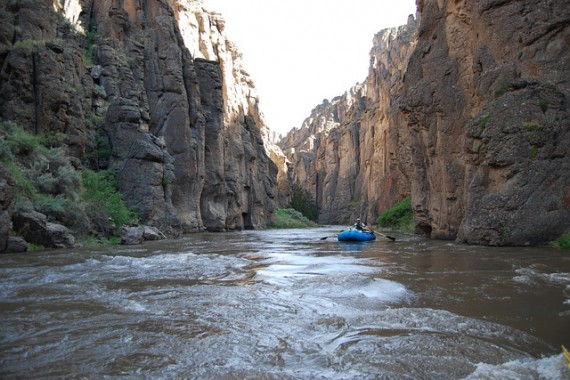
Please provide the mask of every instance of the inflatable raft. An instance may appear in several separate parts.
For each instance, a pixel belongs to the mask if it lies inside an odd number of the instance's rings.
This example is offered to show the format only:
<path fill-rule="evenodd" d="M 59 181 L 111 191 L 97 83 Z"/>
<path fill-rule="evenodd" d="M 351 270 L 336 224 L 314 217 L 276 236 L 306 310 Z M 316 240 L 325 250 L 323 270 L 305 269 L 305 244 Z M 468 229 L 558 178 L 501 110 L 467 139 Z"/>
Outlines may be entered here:
<path fill-rule="evenodd" d="M 376 235 L 372 231 L 366 230 L 359 230 L 352 227 L 340 233 L 337 235 L 338 241 L 368 241 L 376 239 Z"/>

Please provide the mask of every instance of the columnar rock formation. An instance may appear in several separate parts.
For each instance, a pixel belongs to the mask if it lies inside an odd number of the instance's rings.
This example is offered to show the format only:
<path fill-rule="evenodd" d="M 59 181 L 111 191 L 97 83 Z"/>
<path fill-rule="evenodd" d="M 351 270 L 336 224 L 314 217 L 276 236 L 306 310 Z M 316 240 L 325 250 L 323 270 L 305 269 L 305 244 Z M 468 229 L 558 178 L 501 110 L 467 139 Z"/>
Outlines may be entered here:
<path fill-rule="evenodd" d="M 570 118 L 570 3 L 566 0 L 545 2 L 528 0 L 515 2 L 495 1 L 429 1 L 419 5 L 423 20 L 418 33 L 418 43 L 409 63 L 401 108 L 403 116 L 398 130 L 406 131 L 408 144 L 414 151 L 410 173 L 412 178 L 412 192 L 418 225 L 433 237 L 454 238 L 471 243 L 496 244 L 520 244 L 544 242 L 557 237 L 570 227 Z"/>
<path fill-rule="evenodd" d="M 270 219 L 277 195 L 277 168 L 268 156 L 269 138 L 252 81 L 242 67 L 240 53 L 223 34 L 224 23 L 220 16 L 204 10 L 200 1 L 172 0 L 165 2 L 154 0 L 96 0 L 54 1 L 21 0 L 2 3 L 0 13 L 0 116 L 36 133 L 63 132 L 71 154 L 83 165 L 110 168 L 116 172 L 119 186 L 128 204 L 137 208 L 144 222 L 163 228 L 186 232 L 207 229 L 213 231 L 264 227 Z"/>
<path fill-rule="evenodd" d="M 473 1 L 431 0 L 418 2 L 419 25 L 415 37 L 397 46 L 379 46 L 376 37 L 370 74 L 365 82 L 338 99 L 318 107 L 302 129 L 295 131 L 283 141 L 284 150 L 297 152 L 291 156 L 295 167 L 302 166 L 295 175 L 315 191 L 324 222 L 335 222 L 344 217 L 367 216 L 370 222 L 384 206 L 396 202 L 409 191 L 412 198 L 417 229 L 434 238 L 455 239 L 467 243 L 501 245 L 542 243 L 558 237 L 570 228 L 570 31 L 570 4 L 568 0 L 550 1 Z M 294 136 L 310 135 L 313 148 L 307 149 Z M 318 131 L 317 124 L 325 126 L 324 118 L 334 128 Z M 300 155 L 316 159 L 314 165 L 308 165 Z M 388 57 L 388 65 L 377 64 L 379 56 Z M 408 51 L 398 56 L 403 60 L 395 59 L 394 51 Z M 383 168 L 380 173 L 368 174 L 379 167 Z M 373 106 L 371 99 L 379 99 Z"/>

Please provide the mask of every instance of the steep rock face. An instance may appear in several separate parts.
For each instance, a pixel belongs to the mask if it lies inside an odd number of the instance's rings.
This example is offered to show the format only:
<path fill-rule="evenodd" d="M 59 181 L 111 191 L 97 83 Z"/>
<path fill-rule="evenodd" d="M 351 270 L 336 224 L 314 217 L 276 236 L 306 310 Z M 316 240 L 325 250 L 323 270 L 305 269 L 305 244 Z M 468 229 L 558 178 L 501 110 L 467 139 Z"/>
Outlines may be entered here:
<path fill-rule="evenodd" d="M 435 0 L 417 2 L 419 24 L 416 36 L 411 38 L 387 38 L 391 32 L 385 31 L 375 37 L 370 73 L 366 81 L 343 96 L 316 108 L 300 130 L 295 130 L 283 140 L 282 147 L 292 161 L 298 179 L 315 193 L 323 222 L 334 222 L 358 216 L 375 218 L 378 211 L 411 192 L 417 230 L 433 238 L 452 239 L 473 244 L 512 245 L 543 243 L 558 237 L 570 228 L 570 132 L 568 128 L 570 111 L 570 4 L 568 0 L 550 1 L 468 1 Z"/>
<path fill-rule="evenodd" d="M 380 212 L 409 194 L 410 184 L 401 167 L 400 143 L 397 131 L 392 126 L 392 120 L 397 119 L 398 110 L 397 101 L 402 77 L 415 42 L 414 37 L 418 22 L 411 16 L 407 25 L 397 28 L 386 29 L 374 36 L 374 45 L 370 54 L 371 64 L 368 77 L 362 84 L 358 84 L 344 94 L 316 107 L 300 128 L 291 131 L 279 144 L 292 163 L 294 178 L 310 191 L 316 201 L 321 223 L 339 223 L 359 217 L 369 223 L 374 223 Z"/>
<path fill-rule="evenodd" d="M 110 168 L 116 172 L 119 186 L 128 204 L 137 208 L 145 223 L 176 231 L 190 232 L 206 228 L 213 231 L 265 227 L 275 206 L 277 168 L 267 155 L 268 135 L 252 81 L 242 67 L 239 53 L 223 34 L 223 20 L 217 15 L 206 12 L 199 1 L 92 1 L 46 2 L 34 0 L 3 3 L 0 13 L 0 63 L 1 117 L 17 123 L 32 132 L 62 132 L 72 153 L 88 166 Z"/>
<path fill-rule="evenodd" d="M 402 117 L 398 126 L 413 154 L 409 171 L 412 178 L 412 195 L 418 226 L 433 238 L 456 239 L 469 243 L 499 245 L 540 243 L 556 238 L 570 226 L 570 160 L 568 148 L 570 141 L 569 119 L 570 103 L 570 3 L 566 1 L 521 1 L 515 2 L 493 1 L 430 1 L 420 5 L 422 17 L 417 46 L 410 59 L 404 83 Z"/>
<path fill-rule="evenodd" d="M 8 250 L 9 235 L 12 225 L 10 218 L 10 213 L 13 206 L 15 193 L 14 186 L 14 180 L 9 171 L 5 168 L 0 166 L 0 252 L 4 252 Z"/>

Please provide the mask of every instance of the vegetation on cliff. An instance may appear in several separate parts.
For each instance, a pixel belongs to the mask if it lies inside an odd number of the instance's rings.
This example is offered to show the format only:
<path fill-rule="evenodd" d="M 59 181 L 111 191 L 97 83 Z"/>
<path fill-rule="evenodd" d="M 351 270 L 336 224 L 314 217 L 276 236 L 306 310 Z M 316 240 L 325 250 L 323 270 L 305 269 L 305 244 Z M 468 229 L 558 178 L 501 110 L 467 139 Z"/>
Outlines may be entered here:
<path fill-rule="evenodd" d="M 414 232 L 414 226 L 413 213 L 411 205 L 411 197 L 408 196 L 400 202 L 395 205 L 391 208 L 385 210 L 377 219 L 377 224 L 382 227 L 389 227 L 406 232 Z"/>
<path fill-rule="evenodd" d="M 570 233 L 568 234 L 566 234 L 561 237 L 554 242 L 553 241 L 553 246 L 556 248 L 566 249 L 570 249 Z"/>
<path fill-rule="evenodd" d="M 93 237 L 102 242 L 116 241 L 122 226 L 138 220 L 137 214 L 126 206 L 116 187 L 114 175 L 107 170 L 95 171 L 83 168 L 81 163 L 68 155 L 61 136 L 57 134 L 32 134 L 25 131 L 13 122 L 3 120 L 0 124 L 0 164 L 6 167 L 14 180 L 15 190 L 14 213 L 36 211 L 47 216 L 47 221 L 61 224 L 82 238 L 93 242 Z"/>
<path fill-rule="evenodd" d="M 296 210 L 291 208 L 285 209 L 276 209 L 273 214 L 273 221 L 269 225 L 270 228 L 301 228 L 314 227 L 318 225 L 307 218 L 300 212 Z"/>
<path fill-rule="evenodd" d="M 293 185 L 292 192 L 292 196 L 291 200 L 288 205 L 288 209 L 289 208 L 299 211 L 303 216 L 310 220 L 315 221 L 317 220 L 318 214 L 316 204 L 312 197 L 310 193 L 301 186 L 299 182 L 297 182 Z"/>

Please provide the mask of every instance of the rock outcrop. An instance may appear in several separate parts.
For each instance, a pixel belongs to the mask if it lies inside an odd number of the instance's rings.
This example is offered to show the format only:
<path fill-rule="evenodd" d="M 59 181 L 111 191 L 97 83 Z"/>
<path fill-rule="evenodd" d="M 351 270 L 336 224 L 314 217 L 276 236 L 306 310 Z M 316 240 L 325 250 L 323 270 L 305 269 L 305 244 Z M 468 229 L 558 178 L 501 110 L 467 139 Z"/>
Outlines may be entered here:
<path fill-rule="evenodd" d="M 25 239 L 25 241 L 48 248 L 71 248 L 75 247 L 75 238 L 70 230 L 64 226 L 56 223 L 49 222 L 44 214 L 34 211 L 18 212 L 12 217 L 13 223 L 13 227 L 17 234 Z"/>
<path fill-rule="evenodd" d="M 378 43 L 392 32 L 384 31 L 377 36 L 371 55 L 371 71 L 365 82 L 330 103 L 318 106 L 301 130 L 293 131 L 283 142 L 282 147 L 293 163 L 297 177 L 315 193 L 323 222 L 336 222 L 359 215 L 373 222 L 379 211 L 411 193 L 417 230 L 433 238 L 452 239 L 472 244 L 508 245 L 539 244 L 556 238 L 570 229 L 570 119 L 570 9 L 568 1 L 440 1 L 418 1 L 419 26 L 412 39 L 391 38 L 393 45 Z"/>
<path fill-rule="evenodd" d="M 184 0 L 107 1 L 89 0 L 54 1 L 21 0 L 1 3 L 0 11 L 0 116 L 36 133 L 63 132 L 68 149 L 86 168 L 111 168 L 116 174 L 119 187 L 128 205 L 136 208 L 145 224 L 156 226 L 166 232 L 216 231 L 262 228 L 269 222 L 277 197 L 277 168 L 269 157 L 269 134 L 259 107 L 254 85 L 242 66 L 239 51 L 223 34 L 224 23 L 219 15 L 205 11 L 200 1 Z"/>

